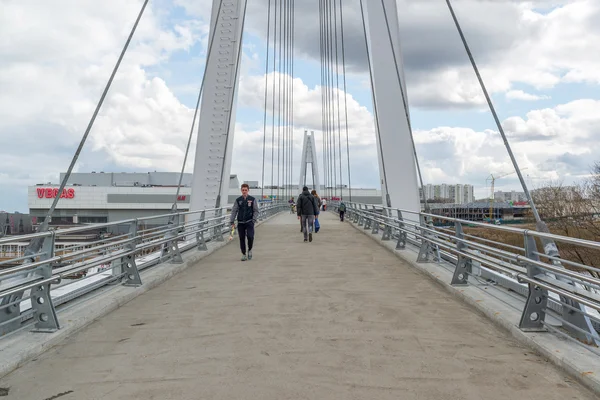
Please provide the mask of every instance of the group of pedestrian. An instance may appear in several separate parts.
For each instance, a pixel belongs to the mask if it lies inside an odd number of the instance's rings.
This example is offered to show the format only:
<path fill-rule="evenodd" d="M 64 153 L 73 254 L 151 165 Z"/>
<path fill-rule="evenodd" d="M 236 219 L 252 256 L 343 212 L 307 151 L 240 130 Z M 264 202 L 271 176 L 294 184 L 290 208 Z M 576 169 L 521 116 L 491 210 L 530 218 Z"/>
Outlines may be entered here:
<path fill-rule="evenodd" d="M 242 253 L 241 261 L 251 260 L 254 240 L 254 228 L 259 216 L 259 212 L 258 203 L 254 197 L 249 195 L 249 185 L 245 183 L 241 185 L 242 196 L 238 197 L 233 204 L 230 216 L 230 223 L 233 231 L 237 218 L 237 224 L 240 241 L 240 249 Z M 318 219 L 321 209 L 326 210 L 327 204 L 325 199 L 321 199 L 315 190 L 309 191 L 308 187 L 304 186 L 302 192 L 298 197 L 297 202 L 294 202 L 293 196 L 289 202 L 291 206 L 291 212 L 295 209 L 298 219 L 301 224 L 301 231 L 304 237 L 304 242 L 312 242 L 313 238 L 313 232 L 318 232 L 319 228 L 319 223 Z M 338 208 L 341 222 L 343 222 L 346 206 L 342 201 Z"/>
<path fill-rule="evenodd" d="M 298 219 L 301 221 L 301 230 L 304 236 L 304 242 L 312 242 L 313 238 L 312 234 L 313 234 L 315 224 L 315 220 L 318 220 L 319 212 L 320 214 L 321 201 L 315 189 L 309 193 L 308 187 L 304 186 L 302 192 L 298 197 L 296 207 Z"/>

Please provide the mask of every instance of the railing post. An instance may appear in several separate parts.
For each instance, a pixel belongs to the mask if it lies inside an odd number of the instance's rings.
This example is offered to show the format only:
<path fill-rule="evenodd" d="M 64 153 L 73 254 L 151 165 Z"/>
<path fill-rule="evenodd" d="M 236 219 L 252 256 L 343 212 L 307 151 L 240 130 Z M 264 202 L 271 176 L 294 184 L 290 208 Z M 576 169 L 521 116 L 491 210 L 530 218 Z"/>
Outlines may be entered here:
<path fill-rule="evenodd" d="M 360 204 L 356 204 L 354 207 L 354 223 L 355 223 L 360 226 Z"/>
<path fill-rule="evenodd" d="M 142 284 L 141 279 L 135 258 L 136 254 L 135 252 L 133 254 L 129 254 L 120 258 L 121 269 L 124 279 L 123 286 L 138 286 Z M 129 230 L 128 234 L 129 238 L 134 240 L 126 244 L 124 248 L 128 252 L 135 251 L 137 243 L 137 232 L 138 220 L 129 224 Z"/>
<path fill-rule="evenodd" d="M 206 223 L 205 220 L 205 211 L 202 211 L 200 217 L 198 225 L 198 230 L 196 233 L 196 239 L 197 249 L 201 251 L 206 251 L 208 250 L 206 242 L 204 235 L 204 227 Z"/>
<path fill-rule="evenodd" d="M 223 208 L 219 208 L 215 213 L 216 221 L 215 219 L 215 224 L 213 230 L 213 238 L 217 241 L 221 242 L 224 241 L 223 232 L 223 220 L 224 222 L 223 214 Z"/>
<path fill-rule="evenodd" d="M 365 205 L 364 216 L 365 214 L 364 227 L 363 225 L 364 230 L 367 230 L 371 228 L 372 218 L 371 214 L 370 216 L 368 205 Z"/>
<path fill-rule="evenodd" d="M 421 228 L 431 228 L 432 224 L 427 223 L 425 217 L 422 215 L 420 215 L 420 220 L 422 241 L 417 259 L 417 263 L 429 262 L 429 257 L 430 253 L 433 253 L 434 247 L 428 239 L 433 235 Z M 434 261 L 439 261 L 439 257 L 434 255 Z M 435 248 L 437 249 L 437 245 Z"/>
<path fill-rule="evenodd" d="M 33 331 L 42 332 L 54 332 L 60 328 L 50 293 L 51 283 L 47 283 L 37 285 L 30 289 L 31 306 L 34 311 L 33 317 L 35 322 Z M 1 299 L 0 305 L 4 306 L 0 311 L 0 336 L 15 330 L 21 326 L 21 313 L 20 306 L 25 290 L 10 295 L 8 295 Z M 16 280 L 23 279 L 23 283 L 29 282 L 37 277 L 46 280 L 52 277 L 52 263 L 46 263 L 32 271 L 24 274 L 19 278 L 11 278 Z M 54 257 L 54 250 L 55 236 L 53 231 L 52 234 L 43 238 L 40 250 L 39 261 L 43 261 Z M 33 262 L 37 255 L 33 254 L 31 260 Z M 24 261 L 27 263 L 31 261 Z"/>
<path fill-rule="evenodd" d="M 532 283 L 528 283 L 529 292 L 522 314 L 519 324 L 520 329 L 526 331 L 546 331 L 543 323 L 545 319 L 548 297 L 548 291 Z M 524 238 L 524 246 L 526 253 L 526 257 L 535 261 L 539 261 L 539 257 L 536 253 L 538 249 L 534 238 L 525 233 Z M 528 278 L 534 278 L 537 276 L 544 275 L 543 271 L 535 265 L 530 263 L 525 263 Z"/>
<path fill-rule="evenodd" d="M 51 283 L 46 283 L 37 286 L 31 289 L 31 306 L 34 311 L 35 327 L 34 332 L 54 332 L 60 328 L 55 308 L 52 301 L 51 294 Z M 46 254 L 40 255 L 40 261 L 54 257 L 55 237 L 54 232 L 51 236 L 45 237 L 43 243 L 41 251 Z M 40 275 L 45 279 L 52 278 L 52 263 L 47 263 L 37 270 L 36 274 Z"/>
<path fill-rule="evenodd" d="M 168 258 L 170 263 L 183 263 L 183 260 L 180 251 L 178 247 L 178 239 L 179 215 L 177 215 L 177 220 L 175 223 L 175 218 L 170 219 L 167 225 L 169 228 L 168 232 L 165 234 L 165 238 L 168 239 L 167 243 L 163 244 L 163 248 L 161 254 L 160 260 L 162 262 L 164 258 Z"/>
<path fill-rule="evenodd" d="M 401 250 L 405 249 L 407 240 L 407 234 L 405 230 L 405 225 L 403 221 L 402 211 L 398 209 L 397 212 L 398 221 L 399 227 L 398 240 L 396 246 L 396 250 Z"/>
<path fill-rule="evenodd" d="M 358 207 L 358 211 L 357 209 L 358 214 L 357 219 L 358 219 L 357 224 L 358 226 L 362 226 L 364 222 L 364 218 L 362 208 L 362 204 L 359 204 Z"/>
<path fill-rule="evenodd" d="M 382 241 L 387 241 L 391 239 L 392 234 L 392 230 L 389 219 L 387 218 L 392 216 L 392 210 L 390 209 L 384 208 L 383 211 L 383 215 L 385 216 L 384 221 L 384 229 L 382 237 Z"/>
<path fill-rule="evenodd" d="M 456 286 L 464 286 L 468 285 L 468 277 L 471 273 L 472 259 L 459 254 L 458 257 L 458 261 L 451 281 L 451 285 Z M 464 233 L 460 222 L 456 221 L 455 224 L 455 235 L 458 240 L 456 246 L 457 250 L 464 253 L 469 247 L 461 240 L 464 239 Z"/>
<path fill-rule="evenodd" d="M 372 223 L 373 227 L 371 233 L 374 234 L 378 234 L 379 230 L 379 222 L 376 208 L 377 207 L 373 206 L 373 216 Z M 384 210 L 383 208 L 382 211 Z"/>

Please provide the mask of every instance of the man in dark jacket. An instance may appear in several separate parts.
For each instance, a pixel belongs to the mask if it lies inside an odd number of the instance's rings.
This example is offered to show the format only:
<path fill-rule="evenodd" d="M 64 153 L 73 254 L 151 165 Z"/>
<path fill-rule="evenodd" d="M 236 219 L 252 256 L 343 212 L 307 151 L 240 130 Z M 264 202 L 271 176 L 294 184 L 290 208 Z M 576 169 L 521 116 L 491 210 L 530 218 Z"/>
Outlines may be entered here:
<path fill-rule="evenodd" d="M 254 227 L 259 215 L 258 203 L 254 197 L 249 195 L 249 185 L 245 183 L 241 185 L 242 196 L 238 197 L 233 204 L 230 217 L 230 221 L 232 228 L 235 226 L 235 222 L 236 216 L 238 223 L 238 232 L 240 240 L 240 247 L 242 254 L 241 261 L 252 260 L 252 250 L 254 238 Z M 248 241 L 248 254 L 246 257 L 246 236 Z"/>
<path fill-rule="evenodd" d="M 297 207 L 297 217 L 301 220 L 304 237 L 304 242 L 308 241 L 312 242 L 312 234 L 314 227 L 315 218 L 318 218 L 319 210 L 317 201 L 313 195 L 309 192 L 307 187 L 305 186 L 302 193 L 298 198 Z"/>

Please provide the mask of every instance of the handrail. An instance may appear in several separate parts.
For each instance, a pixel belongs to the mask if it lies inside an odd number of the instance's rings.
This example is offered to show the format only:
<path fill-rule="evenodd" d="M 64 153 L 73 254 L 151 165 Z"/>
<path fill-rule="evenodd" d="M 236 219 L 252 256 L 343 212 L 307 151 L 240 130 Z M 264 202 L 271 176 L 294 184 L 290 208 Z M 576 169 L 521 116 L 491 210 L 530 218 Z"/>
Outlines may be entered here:
<path fill-rule="evenodd" d="M 0 269 L 0 337 L 29 323 L 34 324 L 37 331 L 54 331 L 60 327 L 53 300 L 56 296 L 56 289 L 60 289 L 60 304 L 76 299 L 94 290 L 117 281 L 128 286 L 138 286 L 142 284 L 140 273 L 141 268 L 163 262 L 176 263 L 183 262 L 181 252 L 194 248 L 205 252 L 209 241 L 225 241 L 224 236 L 230 229 L 226 207 L 194 211 L 184 211 L 105 223 L 74 227 L 1 239 L 0 244 L 26 243 L 34 239 L 43 239 L 42 249 L 37 253 L 30 255 L 17 255 L 4 263 L 21 265 Z M 88 242 L 77 242 L 77 246 L 56 249 L 57 238 L 66 239 L 70 234 L 98 230 L 117 234 Z M 289 210 L 289 204 L 281 202 L 259 203 L 259 219 L 263 220 L 277 213 Z M 160 224 L 150 229 L 137 230 L 139 225 L 146 225 L 147 221 L 163 219 Z M 140 261 L 151 254 L 154 261 Z M 195 216 L 187 222 L 185 217 L 190 215 Z M 77 281 L 76 289 L 68 286 Z"/>
<path fill-rule="evenodd" d="M 449 264 L 454 270 L 451 285 L 468 285 L 480 275 L 486 275 L 487 279 L 495 280 L 496 284 L 517 293 L 526 293 L 519 328 L 529 331 L 546 331 L 548 323 L 544 320 L 547 313 L 551 311 L 576 342 L 600 345 L 600 279 L 590 273 L 599 269 L 579 262 L 565 262 L 566 266 L 586 270 L 582 271 L 564 268 L 559 257 L 549 256 L 537 251 L 536 238 L 550 239 L 554 242 L 600 250 L 600 242 L 511 227 L 493 225 L 427 213 L 362 203 L 345 202 L 347 218 L 357 226 L 381 236 L 381 240 L 397 240 L 396 251 L 405 251 L 407 245 L 415 245 L 414 249 L 419 251 L 417 262 L 433 262 Z M 511 245 L 487 238 L 481 238 L 463 232 L 463 225 L 473 226 L 484 231 L 507 232 L 521 236 L 522 247 Z M 431 223 L 431 218 L 453 223 L 454 231 L 451 226 L 437 227 Z M 340 202 L 331 202 L 331 210 L 336 213 Z M 442 256 L 441 248 L 444 254 L 454 257 Z M 414 216 L 407 220 L 406 215 Z"/>

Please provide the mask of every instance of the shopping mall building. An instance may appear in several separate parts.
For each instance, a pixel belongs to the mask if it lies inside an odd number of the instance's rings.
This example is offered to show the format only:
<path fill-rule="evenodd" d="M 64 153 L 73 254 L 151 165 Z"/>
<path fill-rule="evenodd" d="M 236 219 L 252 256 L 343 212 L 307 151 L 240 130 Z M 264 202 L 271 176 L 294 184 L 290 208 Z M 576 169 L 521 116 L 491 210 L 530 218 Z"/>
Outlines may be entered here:
<path fill-rule="evenodd" d="M 179 172 L 117 173 L 73 173 L 70 177 L 52 218 L 53 224 L 92 223 L 112 222 L 122 220 L 164 214 L 170 212 L 177 190 Z M 41 223 L 58 192 L 59 185 L 47 183 L 28 187 L 28 207 L 34 224 Z M 179 211 L 187 211 L 189 208 L 192 174 L 184 174 L 177 202 Z M 353 189 L 353 200 L 373 204 L 381 204 L 381 191 L 373 189 Z M 240 182 L 236 175 L 230 175 L 228 205 L 232 203 L 240 194 Z M 258 186 L 258 182 L 248 182 L 251 188 L 249 193 L 263 201 L 267 201 L 270 189 L 261 190 Z M 273 194 L 277 196 L 277 189 L 273 189 Z M 62 182 L 64 173 L 59 177 Z M 347 198 L 346 188 L 343 195 Z M 337 189 L 338 193 L 344 189 Z"/>

